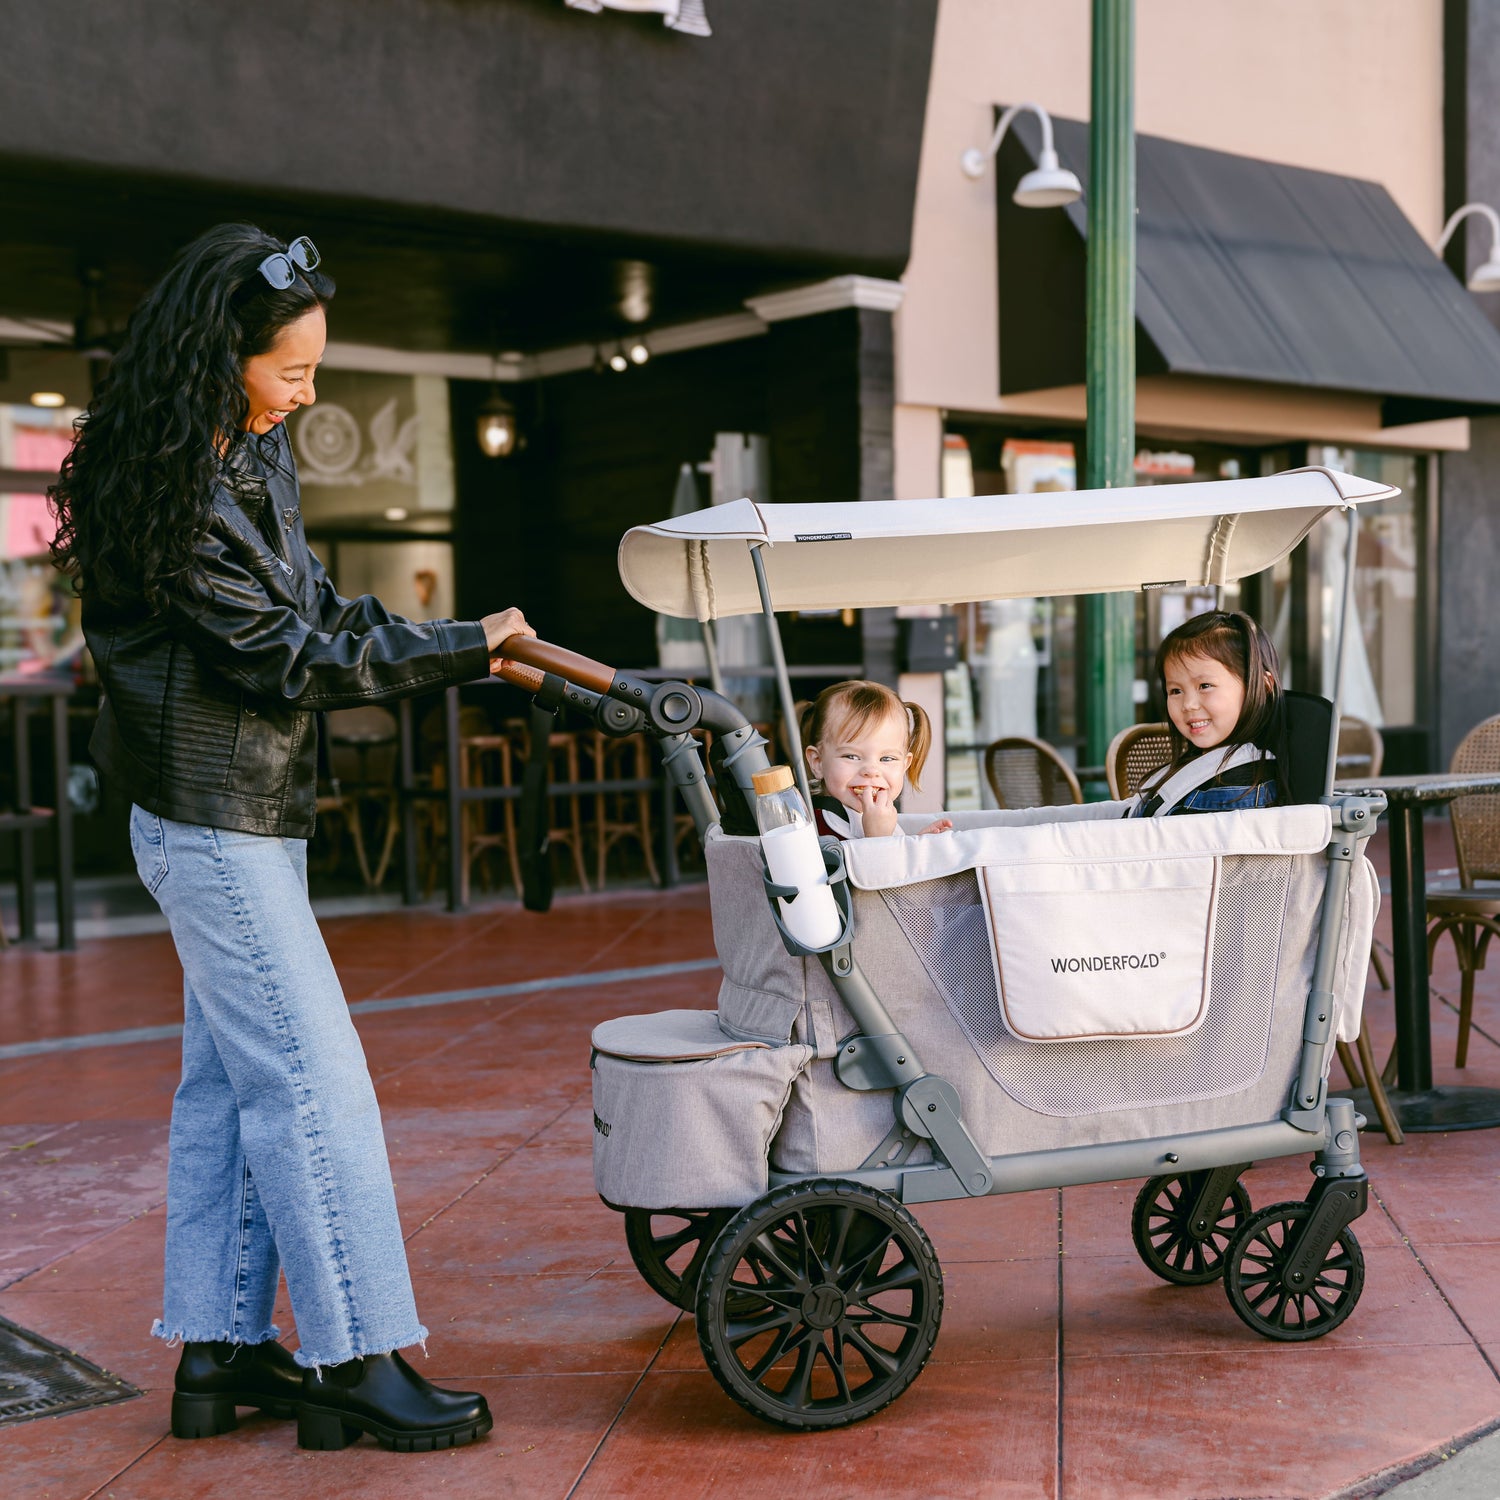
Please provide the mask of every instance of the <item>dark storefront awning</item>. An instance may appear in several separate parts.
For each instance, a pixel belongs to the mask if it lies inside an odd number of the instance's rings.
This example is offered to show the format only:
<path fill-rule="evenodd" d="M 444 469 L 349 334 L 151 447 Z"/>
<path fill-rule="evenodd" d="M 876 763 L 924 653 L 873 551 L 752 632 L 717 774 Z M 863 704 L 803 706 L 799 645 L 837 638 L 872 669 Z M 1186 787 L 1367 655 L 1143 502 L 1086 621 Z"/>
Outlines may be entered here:
<path fill-rule="evenodd" d="M 1379 396 L 1384 425 L 1500 410 L 1500 335 L 1380 184 L 1140 135 L 1138 139 L 1138 373 L 1212 377 Z M 1084 274 L 1089 168 L 1087 123 L 1055 120 L 1059 157 L 1084 182 L 1085 199 L 1060 213 L 1018 209 L 1008 197 L 1019 175 L 1034 163 L 1040 142 L 1035 121 L 1023 116 L 1002 149 L 997 176 L 1002 393 L 1011 394 L 1084 381 Z"/>

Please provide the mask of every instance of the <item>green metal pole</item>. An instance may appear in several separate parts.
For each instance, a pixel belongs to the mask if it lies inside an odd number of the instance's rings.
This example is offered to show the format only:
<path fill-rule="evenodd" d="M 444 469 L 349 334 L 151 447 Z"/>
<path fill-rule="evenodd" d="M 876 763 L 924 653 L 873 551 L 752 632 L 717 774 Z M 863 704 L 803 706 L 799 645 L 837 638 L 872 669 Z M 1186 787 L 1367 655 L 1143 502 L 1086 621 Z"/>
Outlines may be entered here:
<path fill-rule="evenodd" d="M 1091 100 L 1086 319 L 1087 415 L 1085 487 L 1095 489 L 1132 485 L 1135 438 L 1135 395 L 1136 163 L 1134 117 L 1134 0 L 1092 0 Z M 1101 765 L 1113 735 L 1134 721 L 1132 686 L 1135 673 L 1135 594 L 1091 596 L 1086 607 L 1089 672 L 1085 724 L 1088 763 Z"/>

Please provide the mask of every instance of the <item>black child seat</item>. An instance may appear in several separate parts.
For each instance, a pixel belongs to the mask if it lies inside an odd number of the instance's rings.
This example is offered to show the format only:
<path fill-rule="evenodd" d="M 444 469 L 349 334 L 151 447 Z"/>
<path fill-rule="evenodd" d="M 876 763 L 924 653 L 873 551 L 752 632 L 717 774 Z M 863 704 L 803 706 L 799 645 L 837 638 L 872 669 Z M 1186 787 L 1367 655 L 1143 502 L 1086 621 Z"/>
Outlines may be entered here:
<path fill-rule="evenodd" d="M 1283 742 L 1287 765 L 1284 772 L 1292 804 L 1317 803 L 1324 796 L 1329 743 L 1333 722 L 1333 703 L 1318 695 L 1288 690 L 1283 693 L 1284 707 Z"/>

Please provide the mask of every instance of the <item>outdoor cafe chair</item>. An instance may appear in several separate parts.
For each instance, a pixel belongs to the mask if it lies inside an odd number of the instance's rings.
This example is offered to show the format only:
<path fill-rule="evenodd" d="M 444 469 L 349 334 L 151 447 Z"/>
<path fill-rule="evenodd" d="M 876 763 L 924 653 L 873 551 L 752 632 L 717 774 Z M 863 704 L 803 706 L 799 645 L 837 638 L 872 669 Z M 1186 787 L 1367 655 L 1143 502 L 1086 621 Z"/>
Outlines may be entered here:
<path fill-rule="evenodd" d="M 651 814 L 652 789 L 642 788 L 635 791 L 610 792 L 600 791 L 594 797 L 594 830 L 596 845 L 596 878 L 598 890 L 604 890 L 609 851 L 622 841 L 633 840 L 640 845 L 647 874 L 655 886 L 663 884 L 654 857 L 654 838 Z M 594 778 L 601 783 L 616 780 L 648 781 L 651 777 L 651 762 L 647 742 L 643 733 L 615 739 L 596 729 L 587 742 Z"/>
<path fill-rule="evenodd" d="M 377 889 L 383 884 L 400 827 L 399 805 L 395 788 L 399 732 L 395 714 L 380 705 L 365 705 L 327 712 L 325 719 L 329 740 L 329 760 L 336 782 L 343 795 L 362 877 L 368 889 Z M 366 852 L 362 823 L 365 806 L 373 805 L 380 816 L 380 851 L 372 870 Z"/>
<path fill-rule="evenodd" d="M 1460 1011 L 1455 1066 L 1466 1067 L 1473 1008 L 1475 972 L 1484 968 L 1490 939 L 1500 930 L 1500 866 L 1500 794 L 1487 793 L 1458 797 L 1449 807 L 1458 865 L 1459 885 L 1433 884 L 1427 887 L 1429 963 L 1441 937 L 1447 933 L 1452 939 L 1460 970 Z M 1500 770 L 1500 715 L 1494 715 L 1471 729 L 1454 752 L 1449 769 L 1454 774 L 1476 774 Z"/>
<path fill-rule="evenodd" d="M 1083 801 L 1081 788 L 1074 772 L 1051 745 L 1041 739 L 1017 735 L 998 738 L 987 746 L 983 754 L 985 772 L 1000 809 L 1009 809 L 1077 804 Z"/>
<path fill-rule="evenodd" d="M 1168 762 L 1171 754 L 1169 724 L 1161 722 L 1132 725 L 1120 731 L 1111 742 L 1105 757 L 1106 777 L 1112 800 L 1126 800 L 1135 794 L 1150 775 Z"/>

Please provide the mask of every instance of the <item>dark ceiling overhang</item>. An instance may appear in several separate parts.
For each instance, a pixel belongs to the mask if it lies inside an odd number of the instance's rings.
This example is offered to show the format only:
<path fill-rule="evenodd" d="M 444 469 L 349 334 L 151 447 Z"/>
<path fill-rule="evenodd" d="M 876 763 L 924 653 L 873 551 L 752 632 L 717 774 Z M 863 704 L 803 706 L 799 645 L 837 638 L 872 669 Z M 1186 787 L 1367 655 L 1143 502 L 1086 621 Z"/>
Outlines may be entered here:
<path fill-rule="evenodd" d="M 1137 370 L 1140 375 L 1174 374 L 1379 397 L 1383 426 L 1500 411 L 1500 335 L 1380 184 L 1141 135 L 1137 136 Z M 1035 120 L 1023 116 L 1002 147 L 997 164 L 1001 392 L 1007 394 L 1081 384 L 1085 378 L 1084 302 L 1089 164 L 1087 123 L 1055 119 L 1058 155 L 1084 184 L 1085 200 L 1060 211 L 1017 208 L 1009 199 L 1018 177 L 1035 163 L 1041 139 Z"/>
<path fill-rule="evenodd" d="M 538 349 L 742 311 L 745 297 L 843 273 L 898 278 L 907 262 L 937 0 L 730 0 L 717 6 L 708 39 L 668 31 L 657 15 L 585 14 L 554 0 L 260 0 L 253 12 L 191 0 L 114 0 L 92 9 L 86 27 L 66 5 L 23 7 L 0 48 L 0 315 L 69 321 L 78 313 L 80 269 L 103 268 L 105 312 L 121 318 L 184 241 L 221 219 L 255 219 L 277 234 L 310 234 L 339 282 L 334 338 L 424 350 Z"/>

